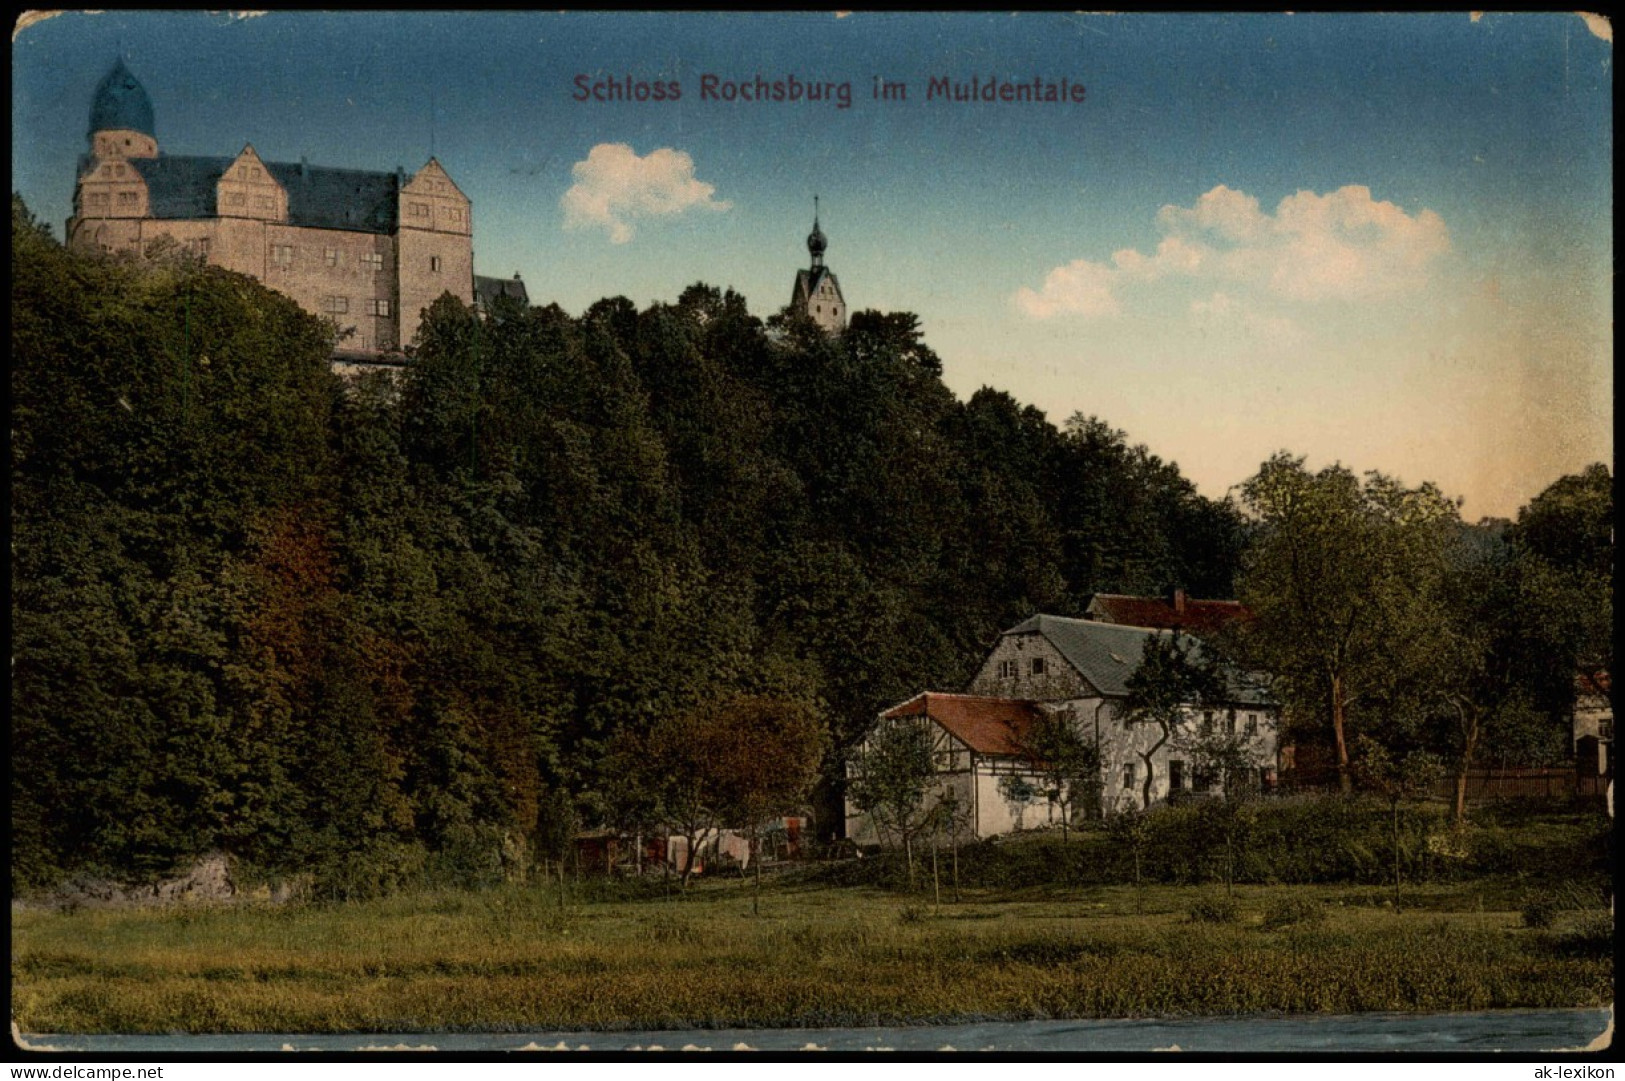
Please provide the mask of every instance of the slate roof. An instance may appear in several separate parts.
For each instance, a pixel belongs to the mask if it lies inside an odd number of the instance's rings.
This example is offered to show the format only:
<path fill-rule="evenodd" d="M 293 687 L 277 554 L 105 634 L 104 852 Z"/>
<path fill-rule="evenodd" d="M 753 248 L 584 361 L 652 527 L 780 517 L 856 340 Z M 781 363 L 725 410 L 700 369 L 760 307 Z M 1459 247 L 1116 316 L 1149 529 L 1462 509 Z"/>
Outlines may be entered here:
<path fill-rule="evenodd" d="M 812 270 L 803 269 L 798 271 L 792 297 L 792 304 L 799 304 L 810 298 L 826 278 L 835 289 L 837 296 L 841 296 L 837 277 L 826 267 L 820 267 Z"/>
<path fill-rule="evenodd" d="M 523 305 L 529 305 L 528 292 L 524 283 L 518 274 L 508 279 L 474 275 L 474 291 L 481 306 L 488 309 L 498 297 L 506 296 L 516 300 Z"/>
<path fill-rule="evenodd" d="M 1250 613 L 1239 601 L 1183 599 L 1181 609 L 1165 598 L 1104 594 L 1095 594 L 1089 606 L 1089 614 L 1107 622 L 1115 624 L 1162 629 L 1177 628 L 1199 633 L 1217 630 L 1233 622 L 1250 618 Z"/>
<path fill-rule="evenodd" d="M 885 719 L 924 715 L 937 723 L 977 753 L 1004 756 L 1024 756 L 1020 746 L 1030 727 L 1039 716 L 1038 706 L 1033 701 L 958 694 L 924 692 L 882 713 Z"/>
<path fill-rule="evenodd" d="M 131 130 L 155 137 L 154 111 L 147 92 L 120 59 L 100 82 L 93 95 L 89 131 Z"/>
<path fill-rule="evenodd" d="M 288 224 L 356 232 L 389 233 L 395 229 L 402 174 L 314 166 L 303 163 L 264 162 L 269 172 L 288 193 Z M 148 186 L 151 216 L 160 219 L 190 219 L 217 216 L 216 185 L 235 157 L 161 155 L 156 158 L 130 160 Z"/>
<path fill-rule="evenodd" d="M 1122 697 L 1128 694 L 1127 681 L 1141 662 L 1145 642 L 1153 636 L 1169 636 L 1171 631 L 1038 614 L 1005 631 L 1004 635 L 1035 633 L 1043 635 L 1093 688 L 1106 697 Z M 1255 681 L 1235 672 L 1230 681 L 1234 703 L 1244 705 L 1267 705 L 1269 701 Z M 1198 656 L 1202 650 L 1201 641 L 1192 639 Z"/>

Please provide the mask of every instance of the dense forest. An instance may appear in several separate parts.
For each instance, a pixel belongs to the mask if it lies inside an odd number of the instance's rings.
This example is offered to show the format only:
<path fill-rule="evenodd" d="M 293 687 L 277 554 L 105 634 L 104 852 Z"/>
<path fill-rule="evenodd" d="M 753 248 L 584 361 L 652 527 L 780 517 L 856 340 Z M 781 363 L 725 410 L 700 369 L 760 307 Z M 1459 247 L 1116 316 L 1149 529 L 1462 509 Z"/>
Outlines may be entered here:
<path fill-rule="evenodd" d="M 65 251 L 14 196 L 12 323 L 12 827 L 14 890 L 78 874 L 152 875 L 212 848 L 269 874 L 301 869 L 347 894 L 419 880 L 475 881 L 524 856 L 549 808 L 565 803 L 590 823 L 613 801 L 613 737 L 732 694 L 772 696 L 814 709 L 827 726 L 826 778 L 879 709 L 923 688 L 959 689 L 999 631 L 1038 610 L 1076 616 L 1094 591 L 1234 596 L 1249 525 L 1242 506 L 1203 498 L 1178 471 L 1100 420 L 1080 414 L 1059 425 L 993 388 L 958 401 L 912 314 L 860 311 L 838 339 L 788 315 L 756 319 L 741 296 L 699 284 L 645 311 L 616 296 L 573 318 L 556 307 L 499 306 L 484 318 L 447 296 L 430 309 L 410 368 L 344 380 L 329 369 L 337 330 L 248 278 L 175 257 L 87 258 Z"/>

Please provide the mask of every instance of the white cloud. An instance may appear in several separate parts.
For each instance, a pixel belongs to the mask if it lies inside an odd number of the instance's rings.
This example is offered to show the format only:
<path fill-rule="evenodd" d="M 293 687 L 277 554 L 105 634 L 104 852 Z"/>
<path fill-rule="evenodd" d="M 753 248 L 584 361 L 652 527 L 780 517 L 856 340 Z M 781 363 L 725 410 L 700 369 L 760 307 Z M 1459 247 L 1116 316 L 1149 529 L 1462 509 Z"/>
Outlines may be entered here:
<path fill-rule="evenodd" d="M 1095 317 L 1115 314 L 1121 309 L 1110 287 L 1114 272 L 1112 268 L 1080 259 L 1051 270 L 1039 291 L 1024 287 L 1014 296 L 1017 306 L 1035 318 L 1042 319 L 1061 314 L 1078 314 Z"/>
<path fill-rule="evenodd" d="M 640 158 L 628 144 L 606 143 L 594 146 L 585 160 L 575 163 L 571 170 L 576 182 L 561 197 L 566 229 L 605 227 L 613 244 L 625 244 L 633 238 L 637 219 L 677 215 L 693 208 L 715 211 L 728 211 L 732 203 L 713 199 L 714 186 L 696 179 L 693 160 L 688 153 L 670 148 L 659 148 Z"/>
<path fill-rule="evenodd" d="M 1373 200 L 1369 188 L 1352 184 L 1322 196 L 1305 190 L 1281 200 L 1272 216 L 1263 212 L 1253 196 L 1221 185 L 1202 195 L 1192 207 L 1163 206 L 1156 217 L 1164 236 L 1152 255 L 1128 248 L 1114 253 L 1109 264 L 1080 259 L 1050 271 L 1040 289 L 1022 288 L 1015 301 L 1030 316 L 1041 319 L 1068 313 L 1091 317 L 1121 312 L 1121 290 L 1175 278 L 1223 285 L 1295 301 L 1355 300 L 1397 295 L 1426 286 L 1433 262 L 1451 249 L 1448 231 L 1439 215 L 1426 208 L 1413 216 L 1390 202 Z M 1192 305 L 1193 314 L 1213 314 Z"/>

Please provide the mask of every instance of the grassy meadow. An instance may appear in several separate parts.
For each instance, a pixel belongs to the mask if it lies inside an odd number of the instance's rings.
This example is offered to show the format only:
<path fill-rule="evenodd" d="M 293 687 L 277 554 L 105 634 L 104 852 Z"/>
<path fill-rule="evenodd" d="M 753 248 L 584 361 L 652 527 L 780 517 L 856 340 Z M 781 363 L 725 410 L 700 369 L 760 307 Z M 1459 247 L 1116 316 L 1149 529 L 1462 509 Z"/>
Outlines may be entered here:
<path fill-rule="evenodd" d="M 803 872 L 769 877 L 755 917 L 749 880 L 698 882 L 687 894 L 633 898 L 607 884 L 577 888 L 566 911 L 552 885 L 406 894 L 363 903 L 130 910 L 13 910 L 13 1016 L 24 1032 L 309 1032 L 869 1025 L 993 1018 L 1169 1016 L 1269 1012 L 1437 1011 L 1513 1007 L 1595 1007 L 1613 999 L 1607 911 L 1562 911 L 1545 927 L 1526 927 L 1511 890 L 1459 883 L 1412 886 L 1398 912 L 1381 886 L 1250 886 L 1113 886 L 965 890 L 959 903 L 875 889 L 835 885 Z"/>

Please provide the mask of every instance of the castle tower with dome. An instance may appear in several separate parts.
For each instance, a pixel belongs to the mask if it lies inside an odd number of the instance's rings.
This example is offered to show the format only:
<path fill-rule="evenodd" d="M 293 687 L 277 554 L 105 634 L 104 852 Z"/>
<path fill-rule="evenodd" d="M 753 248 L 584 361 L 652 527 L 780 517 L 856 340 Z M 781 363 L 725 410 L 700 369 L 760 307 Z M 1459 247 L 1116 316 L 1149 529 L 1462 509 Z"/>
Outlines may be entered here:
<path fill-rule="evenodd" d="M 828 242 L 819 225 L 817 199 L 815 195 L 815 217 L 812 231 L 806 240 L 811 259 L 811 267 L 797 272 L 790 304 L 793 309 L 803 313 L 828 333 L 837 334 L 845 330 L 847 309 L 837 278 L 824 264 L 824 254 Z"/>
<path fill-rule="evenodd" d="M 151 99 L 121 58 L 97 85 L 90 108 L 89 151 L 80 158 L 72 216 L 65 227 L 68 246 L 80 250 L 150 254 L 172 243 L 212 264 L 249 275 L 292 298 L 309 312 L 333 319 L 343 333 L 338 349 L 366 354 L 392 353 L 412 344 L 424 309 L 446 292 L 468 305 L 474 301 L 471 203 L 433 157 L 417 173 L 379 172 L 265 160 L 249 144 L 234 156 L 171 155 L 160 151 Z"/>

